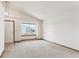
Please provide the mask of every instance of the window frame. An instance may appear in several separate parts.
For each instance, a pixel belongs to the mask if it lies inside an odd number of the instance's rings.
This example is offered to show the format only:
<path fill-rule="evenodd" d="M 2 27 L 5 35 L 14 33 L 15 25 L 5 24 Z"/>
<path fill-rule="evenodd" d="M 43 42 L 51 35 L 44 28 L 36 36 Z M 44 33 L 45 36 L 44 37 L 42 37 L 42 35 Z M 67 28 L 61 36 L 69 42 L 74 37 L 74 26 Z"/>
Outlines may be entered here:
<path fill-rule="evenodd" d="M 36 24 L 34 23 L 21 23 L 21 25 L 24 24 L 30 24 L 29 27 L 30 29 L 30 25 L 33 25 L 31 24 L 35 25 L 35 34 L 23 34 L 22 31 L 22 27 L 21 30 L 21 36 L 36 36 Z"/>

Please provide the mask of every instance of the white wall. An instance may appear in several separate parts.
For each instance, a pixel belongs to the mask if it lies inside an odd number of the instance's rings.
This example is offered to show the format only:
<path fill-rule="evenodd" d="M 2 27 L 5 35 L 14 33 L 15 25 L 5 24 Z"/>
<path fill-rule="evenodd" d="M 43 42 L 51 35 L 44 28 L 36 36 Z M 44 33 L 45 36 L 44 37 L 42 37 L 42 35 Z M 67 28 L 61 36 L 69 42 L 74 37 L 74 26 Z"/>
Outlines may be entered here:
<path fill-rule="evenodd" d="M 45 20 L 43 25 L 44 29 L 44 33 L 43 36 L 44 34 L 44 39 L 49 41 L 57 43 L 65 46 L 79 50 L 79 4 L 75 4 L 73 1 L 74 4 L 62 4 L 64 3 L 55 6 L 53 7 L 57 10 L 53 10 L 50 12 L 55 12 L 52 14 L 54 14 L 51 19 L 49 19 Z"/>
<path fill-rule="evenodd" d="M 37 36 L 35 36 L 39 39 L 43 37 L 42 32 L 42 21 L 30 15 L 29 16 L 27 12 L 26 15 L 23 11 L 23 10 L 20 9 L 12 6 L 9 8 L 9 16 L 5 18 L 7 19 L 5 20 L 14 20 L 15 22 L 15 40 L 17 41 L 25 39 L 31 39 L 35 37 L 33 36 L 27 37 L 29 36 L 22 37 L 21 34 L 21 24 L 24 23 L 35 23 L 37 27 L 36 30 L 37 28 L 37 33 L 36 31 Z"/>
<path fill-rule="evenodd" d="M 37 35 L 36 38 L 40 39 L 41 37 L 42 39 L 42 22 L 40 21 L 28 18 L 29 19 L 21 20 L 17 20 L 15 21 L 15 25 L 16 37 L 16 41 L 20 40 L 29 39 L 34 39 L 35 37 L 35 36 L 28 36 L 22 37 L 21 30 L 21 24 L 24 23 L 35 23 L 36 25 L 36 35 Z"/>
<path fill-rule="evenodd" d="M 0 1 L 0 57 L 4 49 L 4 9 L 2 4 L 1 3 Z"/>

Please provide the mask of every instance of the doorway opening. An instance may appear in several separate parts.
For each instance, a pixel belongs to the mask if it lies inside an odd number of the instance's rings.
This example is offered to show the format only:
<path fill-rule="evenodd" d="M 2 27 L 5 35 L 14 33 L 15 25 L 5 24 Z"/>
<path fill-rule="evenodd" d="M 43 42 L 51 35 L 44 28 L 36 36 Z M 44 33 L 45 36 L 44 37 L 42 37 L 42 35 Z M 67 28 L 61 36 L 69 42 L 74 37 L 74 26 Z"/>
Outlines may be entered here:
<path fill-rule="evenodd" d="M 15 21 L 11 20 L 5 20 L 5 43 L 13 43 L 14 45 L 15 41 Z"/>

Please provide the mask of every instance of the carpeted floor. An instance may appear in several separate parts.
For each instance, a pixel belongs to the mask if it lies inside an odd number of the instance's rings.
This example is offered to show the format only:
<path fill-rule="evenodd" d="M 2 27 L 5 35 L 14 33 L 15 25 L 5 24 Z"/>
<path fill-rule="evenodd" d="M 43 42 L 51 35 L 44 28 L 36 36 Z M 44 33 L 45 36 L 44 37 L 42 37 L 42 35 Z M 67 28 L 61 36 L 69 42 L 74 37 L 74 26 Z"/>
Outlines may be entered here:
<path fill-rule="evenodd" d="M 72 50 L 66 48 L 55 44 L 53 43 L 48 42 L 43 40 L 32 40 L 28 41 L 23 41 L 15 44 L 15 46 L 10 44 L 6 45 L 6 49 L 2 57 L 5 58 L 74 58 L 79 57 L 79 52 Z"/>

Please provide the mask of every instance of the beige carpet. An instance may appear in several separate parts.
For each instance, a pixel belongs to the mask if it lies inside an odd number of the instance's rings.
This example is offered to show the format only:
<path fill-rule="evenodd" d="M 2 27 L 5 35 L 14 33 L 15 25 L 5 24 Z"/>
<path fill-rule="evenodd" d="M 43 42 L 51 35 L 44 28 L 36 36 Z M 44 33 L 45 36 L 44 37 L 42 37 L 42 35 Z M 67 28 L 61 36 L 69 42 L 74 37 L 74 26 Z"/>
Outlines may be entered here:
<path fill-rule="evenodd" d="M 8 51 L 6 55 L 4 52 L 3 57 L 10 58 L 72 58 L 79 57 L 79 52 L 74 51 L 63 47 L 55 44 L 53 43 L 48 42 L 43 40 L 29 40 L 31 41 L 26 41 L 20 42 L 15 44 L 15 46 L 12 45 L 12 46 L 7 45 L 10 47 L 7 47 L 6 51 Z"/>

